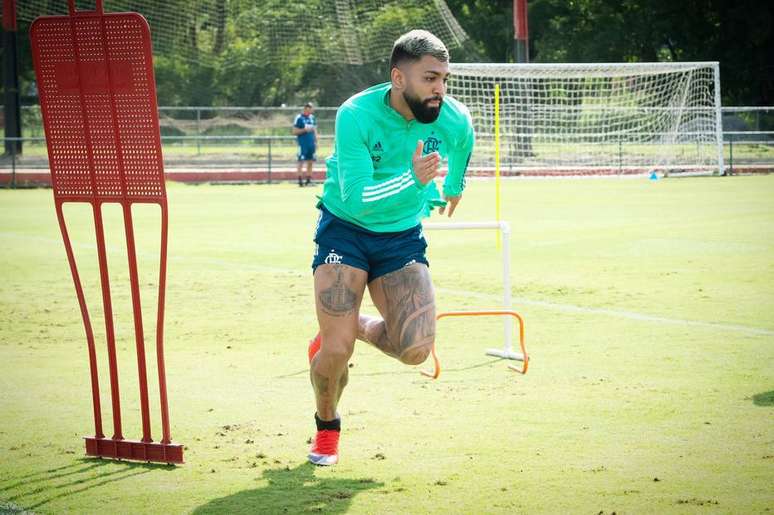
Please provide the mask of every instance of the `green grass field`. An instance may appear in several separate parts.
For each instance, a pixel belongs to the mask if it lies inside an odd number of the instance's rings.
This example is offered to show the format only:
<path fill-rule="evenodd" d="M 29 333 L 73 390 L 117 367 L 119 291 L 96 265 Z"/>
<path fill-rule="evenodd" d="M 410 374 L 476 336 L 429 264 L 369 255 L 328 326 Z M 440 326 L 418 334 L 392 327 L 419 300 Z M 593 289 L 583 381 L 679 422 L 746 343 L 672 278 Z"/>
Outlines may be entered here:
<path fill-rule="evenodd" d="M 340 466 L 322 469 L 305 464 L 308 438 L 313 434 L 313 396 L 309 384 L 305 345 L 316 330 L 310 272 L 315 190 L 288 185 L 212 186 L 168 185 L 171 213 L 166 348 L 173 439 L 186 445 L 186 464 L 175 467 L 84 458 L 82 436 L 93 433 L 85 338 L 49 190 L 0 190 L 0 512 L 77 513 L 301 513 L 763 513 L 774 506 L 774 176 L 678 179 L 510 180 L 503 185 L 503 217 L 512 223 L 512 270 L 514 305 L 525 317 L 531 365 L 525 377 L 509 371 L 505 362 L 484 355 L 484 348 L 501 345 L 503 323 L 496 319 L 446 319 L 439 323 L 437 346 L 445 370 L 436 382 L 360 343 L 356 347 L 348 386 L 340 406 L 343 422 Z M 501 299 L 500 260 L 493 232 L 427 232 L 439 310 L 498 307 Z M 118 339 L 125 437 L 140 438 L 139 408 L 126 259 L 118 209 L 108 205 L 108 242 Z M 98 337 L 104 424 L 110 434 L 109 390 L 93 231 L 87 207 L 74 205 L 66 209 Z M 153 335 L 159 221 L 156 207 L 135 208 L 147 334 Z M 470 221 L 494 218 L 494 183 L 472 180 L 455 218 Z M 156 388 L 152 387 L 154 436 L 160 435 Z"/>

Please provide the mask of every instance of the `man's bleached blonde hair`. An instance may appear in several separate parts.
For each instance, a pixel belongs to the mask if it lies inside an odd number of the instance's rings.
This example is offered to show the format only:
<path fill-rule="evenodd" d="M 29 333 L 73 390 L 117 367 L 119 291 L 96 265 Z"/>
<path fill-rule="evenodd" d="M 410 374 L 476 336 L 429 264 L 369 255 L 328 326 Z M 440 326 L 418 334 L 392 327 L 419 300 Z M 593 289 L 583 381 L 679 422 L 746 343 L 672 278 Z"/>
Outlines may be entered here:
<path fill-rule="evenodd" d="M 391 69 L 406 61 L 413 62 L 420 60 L 424 55 L 429 55 L 442 62 L 449 62 L 449 53 L 447 48 L 441 40 L 429 31 L 423 30 L 413 30 L 404 34 L 397 39 L 394 44 L 391 55 L 390 64 Z"/>

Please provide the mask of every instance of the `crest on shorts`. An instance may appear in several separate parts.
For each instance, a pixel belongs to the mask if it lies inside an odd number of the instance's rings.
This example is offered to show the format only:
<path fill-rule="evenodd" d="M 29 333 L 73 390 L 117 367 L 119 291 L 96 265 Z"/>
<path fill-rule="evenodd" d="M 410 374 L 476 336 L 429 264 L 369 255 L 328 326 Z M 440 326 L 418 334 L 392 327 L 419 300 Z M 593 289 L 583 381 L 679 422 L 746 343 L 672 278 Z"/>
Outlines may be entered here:
<path fill-rule="evenodd" d="M 325 264 L 341 264 L 342 256 L 336 253 L 335 254 L 335 249 L 331 249 L 330 253 L 326 256 L 325 261 L 324 259 Z"/>

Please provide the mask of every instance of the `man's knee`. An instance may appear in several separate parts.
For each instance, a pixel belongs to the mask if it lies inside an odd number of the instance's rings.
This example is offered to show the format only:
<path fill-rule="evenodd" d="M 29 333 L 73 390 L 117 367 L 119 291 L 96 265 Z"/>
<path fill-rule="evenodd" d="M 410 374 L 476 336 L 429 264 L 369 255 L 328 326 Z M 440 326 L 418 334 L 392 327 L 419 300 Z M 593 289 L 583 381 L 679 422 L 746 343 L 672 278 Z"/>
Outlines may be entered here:
<path fill-rule="evenodd" d="M 327 338 L 323 335 L 321 346 L 321 354 L 336 362 L 347 362 L 353 354 L 356 335 L 340 335 L 337 337 L 331 338 Z"/>
<path fill-rule="evenodd" d="M 396 331 L 391 335 L 398 347 L 400 353 L 398 357 L 400 361 L 406 364 L 416 365 L 424 362 L 431 351 L 435 337 L 435 329 L 434 306 L 430 305 L 415 313 L 402 323 L 401 331 Z"/>
<path fill-rule="evenodd" d="M 430 338 L 409 347 L 404 350 L 399 357 L 401 362 L 408 365 L 417 365 L 422 363 L 426 360 L 432 349 L 434 342 L 434 338 Z"/>

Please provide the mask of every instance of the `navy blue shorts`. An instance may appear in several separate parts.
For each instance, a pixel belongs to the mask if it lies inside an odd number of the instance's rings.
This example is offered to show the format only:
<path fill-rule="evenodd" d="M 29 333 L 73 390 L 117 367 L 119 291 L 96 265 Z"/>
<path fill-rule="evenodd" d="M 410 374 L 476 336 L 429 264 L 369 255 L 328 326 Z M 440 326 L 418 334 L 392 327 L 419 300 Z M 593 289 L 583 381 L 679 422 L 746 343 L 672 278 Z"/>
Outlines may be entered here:
<path fill-rule="evenodd" d="M 381 233 L 368 230 L 338 218 L 321 205 L 314 241 L 316 245 L 312 266 L 313 272 L 320 264 L 342 264 L 354 267 L 368 272 L 368 282 L 411 264 L 422 263 L 429 266 L 425 253 L 427 243 L 424 237 L 421 224 L 405 231 Z"/>
<path fill-rule="evenodd" d="M 298 161 L 316 161 L 316 146 L 313 144 L 309 144 L 307 145 L 299 145 L 297 157 Z"/>

